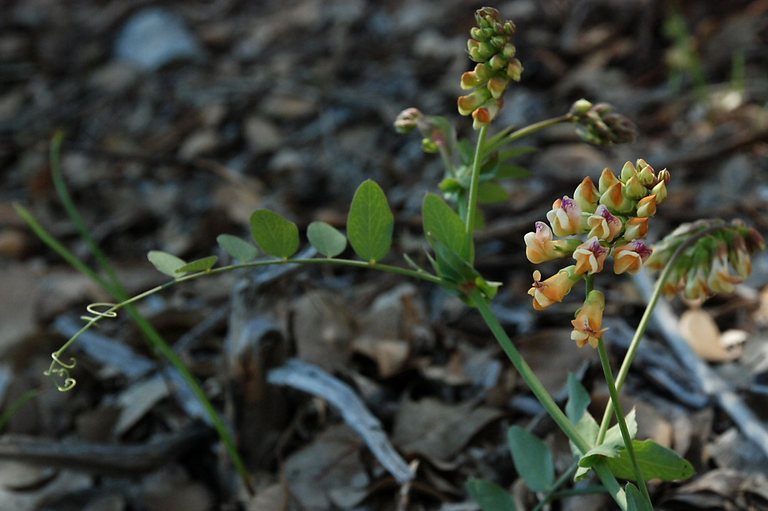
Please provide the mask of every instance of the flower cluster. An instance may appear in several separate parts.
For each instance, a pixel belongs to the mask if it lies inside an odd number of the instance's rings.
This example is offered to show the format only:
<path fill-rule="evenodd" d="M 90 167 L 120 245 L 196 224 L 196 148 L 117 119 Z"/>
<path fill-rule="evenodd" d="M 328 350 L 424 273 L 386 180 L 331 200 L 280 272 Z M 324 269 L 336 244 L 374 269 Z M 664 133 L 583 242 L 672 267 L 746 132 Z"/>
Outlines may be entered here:
<path fill-rule="evenodd" d="M 633 122 L 623 115 L 615 112 L 612 105 L 605 103 L 593 104 L 585 99 L 580 99 L 573 104 L 569 112 L 569 118 L 578 125 L 577 132 L 584 141 L 598 145 L 607 145 L 633 142 L 636 137 L 636 128 Z"/>
<path fill-rule="evenodd" d="M 519 60 L 515 57 L 516 49 L 511 40 L 515 30 L 514 22 L 503 20 L 497 10 L 489 7 L 485 7 L 476 11 L 475 15 L 477 26 L 472 28 L 470 32 L 471 37 L 468 41 L 468 52 L 471 60 L 476 63 L 474 70 L 463 73 L 460 83 L 463 90 L 473 90 L 470 94 L 458 97 L 458 109 L 461 115 L 472 115 L 474 129 L 490 124 L 503 105 L 503 95 L 512 80 L 519 82 L 523 68 Z"/>
<path fill-rule="evenodd" d="M 613 270 L 616 274 L 636 273 L 651 255 L 652 250 L 643 240 L 647 233 L 649 219 L 656 214 L 656 206 L 666 199 L 670 174 L 666 169 L 657 173 L 644 159 L 634 163 L 626 162 L 618 176 L 610 169 L 603 170 L 597 185 L 587 176 L 577 187 L 572 198 L 567 196 L 555 200 L 546 216 L 549 223 L 536 222 L 534 231 L 525 235 L 526 257 L 535 264 L 570 256 L 576 263 L 561 270 L 553 276 L 542 281 L 540 271 L 534 272 L 534 282 L 529 291 L 535 309 L 540 310 L 563 300 L 577 282 L 587 275 L 593 275 L 602 272 L 609 256 L 613 256 Z M 600 327 L 605 298 L 600 293 L 592 290 L 576 316 L 572 338 L 581 346 L 587 343 L 595 347 L 602 331 Z"/>
<path fill-rule="evenodd" d="M 726 224 L 705 220 L 696 222 L 682 225 L 656 245 L 653 256 L 648 260 L 648 268 L 656 270 L 663 269 L 680 246 L 695 237 L 701 237 L 686 247 L 678 259 L 665 283 L 664 292 L 668 295 L 673 295 L 679 292 L 689 299 L 704 299 L 718 293 L 732 293 L 736 285 L 744 281 L 751 272 L 751 254 L 766 247 L 763 238 L 756 230 L 736 221 Z"/>

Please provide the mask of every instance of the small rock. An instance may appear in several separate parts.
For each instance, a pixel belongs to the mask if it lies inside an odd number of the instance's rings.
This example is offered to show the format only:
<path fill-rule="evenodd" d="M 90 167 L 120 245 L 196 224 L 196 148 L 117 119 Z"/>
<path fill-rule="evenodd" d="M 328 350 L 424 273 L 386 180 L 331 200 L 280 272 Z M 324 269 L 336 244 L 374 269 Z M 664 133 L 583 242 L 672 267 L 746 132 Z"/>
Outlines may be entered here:
<path fill-rule="evenodd" d="M 269 96 L 262 101 L 261 108 L 263 112 L 271 117 L 282 120 L 295 120 L 307 117 L 317 111 L 317 105 L 315 101 L 309 98 L 281 93 L 276 93 Z"/>
<path fill-rule="evenodd" d="M 210 153 L 216 149 L 219 145 L 220 139 L 216 131 L 209 129 L 203 129 L 193 133 L 184 140 L 179 150 L 179 157 L 184 160 L 190 160 L 202 155 Z"/>
<path fill-rule="evenodd" d="M 95 71 L 91 77 L 90 82 L 93 87 L 107 93 L 116 94 L 127 92 L 136 82 L 139 75 L 136 69 L 132 66 L 117 62 L 111 62 Z"/>
<path fill-rule="evenodd" d="M 260 154 L 274 151 L 282 144 L 282 137 L 277 127 L 272 123 L 266 119 L 260 116 L 254 116 L 247 119 L 244 127 L 246 140 L 251 151 L 255 154 Z"/>
<path fill-rule="evenodd" d="M 143 69 L 153 71 L 161 68 L 165 65 L 175 61 L 200 59 L 205 55 L 197 40 L 187 28 L 181 18 L 172 12 L 159 8 L 148 8 L 139 11 L 130 18 L 123 27 L 117 38 L 115 45 L 115 55 L 117 59 L 129 61 Z"/>

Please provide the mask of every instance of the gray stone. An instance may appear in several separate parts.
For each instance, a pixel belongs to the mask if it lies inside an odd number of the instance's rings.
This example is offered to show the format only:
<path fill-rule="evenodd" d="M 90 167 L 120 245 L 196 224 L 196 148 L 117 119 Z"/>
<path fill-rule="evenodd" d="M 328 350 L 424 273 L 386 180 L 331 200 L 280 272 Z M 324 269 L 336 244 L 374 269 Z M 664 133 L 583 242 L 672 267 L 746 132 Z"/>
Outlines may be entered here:
<path fill-rule="evenodd" d="M 182 60 L 195 60 L 204 58 L 204 53 L 198 41 L 185 25 L 183 19 L 171 12 L 160 8 L 149 8 L 138 11 L 126 22 L 115 41 L 115 55 L 117 59 L 131 62 L 146 70 L 156 70 L 172 62 Z"/>

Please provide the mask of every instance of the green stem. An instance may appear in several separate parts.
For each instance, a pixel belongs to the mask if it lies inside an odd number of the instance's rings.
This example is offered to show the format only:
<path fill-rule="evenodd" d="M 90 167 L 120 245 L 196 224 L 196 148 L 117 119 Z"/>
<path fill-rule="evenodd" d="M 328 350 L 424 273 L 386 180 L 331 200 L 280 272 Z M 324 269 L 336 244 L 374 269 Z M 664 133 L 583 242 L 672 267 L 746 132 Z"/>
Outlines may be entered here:
<path fill-rule="evenodd" d="M 561 487 L 569 481 L 570 481 L 578 467 L 578 459 L 559 477 L 547 491 L 542 500 L 534 507 L 532 511 L 539 511 L 548 503 L 560 494 L 559 489 Z M 604 492 L 604 487 L 600 489 Z"/>
<path fill-rule="evenodd" d="M 467 201 L 467 212 L 465 228 L 466 238 L 471 241 L 472 239 L 477 216 L 477 201 L 479 186 L 480 171 L 481 171 L 485 140 L 487 132 L 487 126 L 483 126 L 479 130 L 471 172 L 471 178 L 469 191 L 469 195 Z M 472 263 L 473 259 L 468 262 Z"/>
<path fill-rule="evenodd" d="M 724 226 L 724 222 L 716 221 L 710 226 L 689 237 L 686 241 L 680 244 L 670 258 L 658 279 L 654 290 L 638 325 L 627 352 L 623 360 L 616 378 L 616 388 L 619 393 L 628 376 L 629 370 L 636 356 L 641 341 L 646 331 L 655 308 L 661 296 L 665 283 L 671 274 L 675 265 L 684 252 L 703 237 L 711 234 Z M 603 442 L 610 423 L 610 419 L 613 414 L 613 399 L 607 403 L 601 422 L 597 438 L 597 445 Z"/>
<path fill-rule="evenodd" d="M 489 140 L 486 146 L 486 150 L 489 154 L 507 144 L 552 126 L 565 122 L 572 122 L 572 115 L 565 114 L 560 116 L 540 121 L 520 129 L 513 132 L 511 127 L 506 128 L 495 135 Z"/>
<path fill-rule="evenodd" d="M 629 432 L 622 407 L 619 398 L 605 343 L 601 337 L 598 341 L 598 352 L 611 399 L 614 404 L 615 414 L 626 450 L 633 468 L 637 484 L 649 505 L 651 505 L 651 501 L 645 481 L 636 458 L 632 442 L 632 438 Z"/>
<path fill-rule="evenodd" d="M 540 403 L 560 428 L 573 443 L 580 452 L 586 453 L 591 447 L 560 408 L 524 359 L 504 330 L 491 309 L 490 302 L 476 290 L 470 297 L 473 303 L 505 353 Z M 626 497 L 617 480 L 603 463 L 599 463 L 593 467 L 608 491 L 622 510 L 626 510 Z"/>

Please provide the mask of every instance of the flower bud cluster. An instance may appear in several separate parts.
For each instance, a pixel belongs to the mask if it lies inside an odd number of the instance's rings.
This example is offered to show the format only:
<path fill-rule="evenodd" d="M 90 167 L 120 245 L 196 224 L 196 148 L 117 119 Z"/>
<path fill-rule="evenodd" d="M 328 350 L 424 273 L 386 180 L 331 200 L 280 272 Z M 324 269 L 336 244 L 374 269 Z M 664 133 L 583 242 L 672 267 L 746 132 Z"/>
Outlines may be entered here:
<path fill-rule="evenodd" d="M 633 142 L 636 137 L 636 127 L 630 119 L 614 111 L 614 107 L 606 103 L 593 104 L 585 99 L 580 99 L 573 104 L 569 112 L 570 119 L 578 125 L 577 132 L 584 141 L 598 145 L 607 145 Z"/>
<path fill-rule="evenodd" d="M 436 153 L 440 151 L 449 151 L 453 136 L 451 129 L 438 117 L 425 115 L 418 108 L 410 107 L 400 112 L 393 124 L 396 131 L 401 134 L 408 134 L 418 129 L 422 136 L 422 148 L 425 153 Z"/>
<path fill-rule="evenodd" d="M 513 22 L 503 20 L 496 8 L 484 7 L 476 11 L 475 16 L 477 25 L 470 30 L 471 37 L 467 43 L 470 59 L 476 63 L 474 70 L 463 73 L 460 81 L 461 89 L 473 91 L 458 98 L 458 109 L 461 115 L 472 115 L 474 129 L 490 124 L 503 105 L 503 95 L 511 81 L 519 81 L 523 70 L 522 63 L 515 57 L 516 49 L 511 40 L 516 28 Z"/>
<path fill-rule="evenodd" d="M 681 254 L 665 283 L 664 292 L 668 295 L 679 293 L 689 299 L 705 299 L 717 293 L 732 293 L 736 285 L 744 281 L 751 272 L 751 254 L 766 247 L 763 238 L 757 231 L 737 221 L 714 228 L 712 221 L 703 220 L 696 222 L 682 225 L 657 244 L 648 264 L 649 269 L 660 270 L 666 266 L 681 244 L 696 236 L 702 236 Z"/>
<path fill-rule="evenodd" d="M 525 234 L 526 256 L 534 264 L 562 258 L 570 257 L 576 262 L 543 281 L 539 271 L 534 272 L 534 282 L 529 290 L 535 310 L 541 310 L 563 300 L 577 282 L 585 276 L 602 272 L 609 257 L 613 256 L 613 271 L 617 274 L 637 272 L 653 252 L 643 239 L 647 235 L 649 219 L 656 214 L 656 206 L 666 199 L 670 174 L 666 169 L 657 173 L 645 160 L 639 160 L 634 164 L 628 161 L 617 176 L 610 168 L 603 171 L 597 185 L 587 176 L 577 187 L 572 198 L 567 196 L 555 200 L 546 216 L 549 223 L 536 222 L 534 231 Z M 602 332 L 600 328 L 604 298 L 598 291 L 592 291 L 576 316 L 572 338 L 581 346 L 588 344 L 595 346 Z"/>

